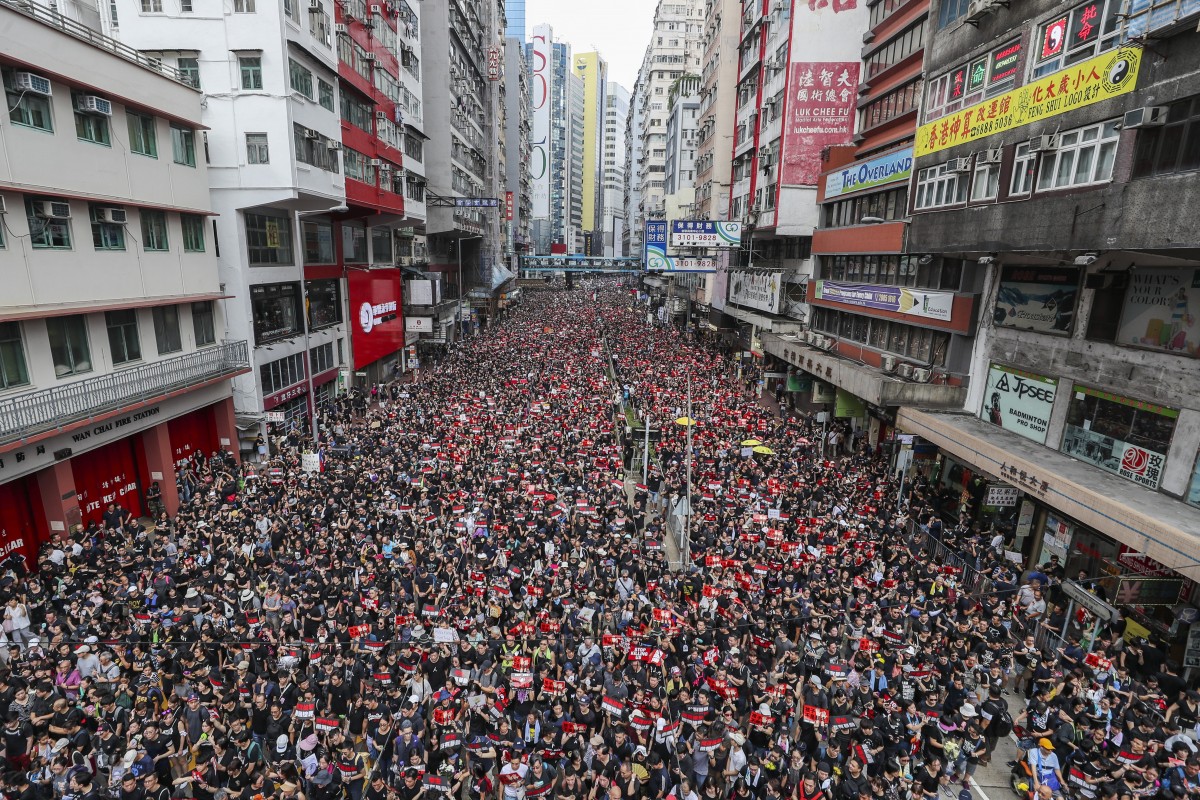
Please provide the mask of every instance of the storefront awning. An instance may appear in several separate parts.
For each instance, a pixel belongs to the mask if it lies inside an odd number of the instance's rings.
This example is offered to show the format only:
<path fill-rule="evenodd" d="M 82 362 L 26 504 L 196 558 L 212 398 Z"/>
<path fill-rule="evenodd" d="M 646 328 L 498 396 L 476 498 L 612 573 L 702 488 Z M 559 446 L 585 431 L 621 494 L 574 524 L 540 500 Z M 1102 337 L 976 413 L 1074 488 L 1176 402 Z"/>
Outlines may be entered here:
<path fill-rule="evenodd" d="M 1193 580 L 1200 580 L 1200 509 L 1143 487 L 992 425 L 966 413 L 931 412 L 902 407 L 898 415 L 897 429 L 918 435 L 957 458 L 1015 486 L 1096 531 L 1126 545 Z"/>
<path fill-rule="evenodd" d="M 727 305 L 724 312 L 742 322 L 753 324 L 764 332 L 783 333 L 798 331 L 803 327 L 803 323 L 799 320 L 784 317 L 780 317 L 753 311 L 731 305 Z"/>

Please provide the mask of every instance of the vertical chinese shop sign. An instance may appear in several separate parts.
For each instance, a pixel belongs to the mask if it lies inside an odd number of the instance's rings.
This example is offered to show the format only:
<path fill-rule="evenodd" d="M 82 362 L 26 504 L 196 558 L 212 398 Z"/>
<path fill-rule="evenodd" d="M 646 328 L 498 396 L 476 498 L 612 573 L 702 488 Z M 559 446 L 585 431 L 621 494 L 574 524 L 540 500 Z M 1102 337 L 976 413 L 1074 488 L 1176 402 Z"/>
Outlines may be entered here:
<path fill-rule="evenodd" d="M 789 86 L 782 154 L 781 185 L 800 186 L 815 185 L 822 168 L 821 152 L 828 146 L 847 143 L 853 137 L 859 70 L 859 62 L 798 62 L 790 65 Z"/>

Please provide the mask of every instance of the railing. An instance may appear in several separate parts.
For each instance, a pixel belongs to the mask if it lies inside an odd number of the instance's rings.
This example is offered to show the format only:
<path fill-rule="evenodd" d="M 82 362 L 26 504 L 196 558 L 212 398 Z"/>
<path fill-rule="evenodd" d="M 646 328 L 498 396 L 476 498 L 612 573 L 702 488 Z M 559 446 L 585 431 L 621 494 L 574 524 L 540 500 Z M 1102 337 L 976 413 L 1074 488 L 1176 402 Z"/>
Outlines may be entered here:
<path fill-rule="evenodd" d="M 198 89 L 187 75 L 164 63 L 160 59 L 154 58 L 65 16 L 56 10 L 27 0 L 0 0 L 0 4 L 39 21 L 57 28 L 74 37 L 86 41 L 99 48 L 111 52 L 119 57 L 161 74 L 192 89 Z"/>
<path fill-rule="evenodd" d="M 33 434 L 57 428 L 137 403 L 151 400 L 164 394 L 222 376 L 235 374 L 250 368 L 248 348 L 246 341 L 224 342 L 218 346 L 69 384 L 31 392 L 0 400 L 0 444 L 16 441 Z"/>

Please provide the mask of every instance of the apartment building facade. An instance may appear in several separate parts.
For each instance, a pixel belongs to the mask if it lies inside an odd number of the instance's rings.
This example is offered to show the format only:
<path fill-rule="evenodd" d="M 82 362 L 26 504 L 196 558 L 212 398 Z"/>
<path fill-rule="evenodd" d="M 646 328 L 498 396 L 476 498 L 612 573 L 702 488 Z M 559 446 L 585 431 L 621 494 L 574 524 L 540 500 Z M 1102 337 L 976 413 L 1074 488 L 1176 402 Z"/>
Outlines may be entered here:
<path fill-rule="evenodd" d="M 733 128 L 733 116 L 736 110 L 738 54 L 741 3 L 736 0 L 707 0 L 705 8 L 704 31 L 695 177 L 697 219 L 712 220 L 726 220 L 730 211 L 730 173 L 732 154 L 729 144 Z"/>
<path fill-rule="evenodd" d="M 625 227 L 625 197 L 626 175 L 624 168 L 626 153 L 626 125 L 630 107 L 630 93 L 617 82 L 609 82 L 606 92 L 604 143 L 602 165 L 602 180 L 603 192 L 601 229 L 603 240 L 603 255 L 609 257 L 629 255 L 624 251 Z"/>
<path fill-rule="evenodd" d="M 178 461 L 224 449 L 238 456 L 232 380 L 252 370 L 245 341 L 236 341 L 229 318 L 231 301 L 221 284 L 203 146 L 202 96 L 186 73 L 142 54 L 47 6 L 2 4 L 0 19 L 8 38 L 0 63 L 7 107 L 0 124 L 5 147 L 0 158 L 1 265 L 7 278 L 0 302 L 0 559 L 20 559 L 34 569 L 40 544 L 98 519 L 112 502 L 137 515 L 151 509 L 149 491 L 155 482 L 162 488 L 162 507 L 173 513 L 178 504 L 173 473 Z"/>

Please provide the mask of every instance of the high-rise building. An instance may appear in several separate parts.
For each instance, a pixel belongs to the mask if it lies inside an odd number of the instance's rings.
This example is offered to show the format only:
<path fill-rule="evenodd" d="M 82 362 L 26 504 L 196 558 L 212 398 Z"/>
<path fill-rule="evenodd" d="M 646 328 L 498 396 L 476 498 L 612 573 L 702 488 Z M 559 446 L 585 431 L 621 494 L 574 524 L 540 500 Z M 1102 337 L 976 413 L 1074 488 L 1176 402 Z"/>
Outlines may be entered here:
<path fill-rule="evenodd" d="M 685 75 L 677 80 L 671 87 L 668 98 L 664 175 L 664 191 L 668 198 L 674 197 L 674 203 L 678 206 L 680 216 L 670 216 L 671 219 L 693 216 L 695 194 L 694 184 L 696 153 L 696 136 L 700 98 L 701 78 L 695 75 Z"/>
<path fill-rule="evenodd" d="M 569 171 L 565 188 L 567 215 L 567 227 L 566 240 L 569 253 L 582 253 L 584 240 L 584 218 L 583 213 L 585 197 L 584 193 L 585 133 L 584 125 L 585 111 L 585 89 L 583 79 L 571 71 L 567 76 L 567 113 L 566 117 Z M 568 50 L 567 59 L 570 64 L 570 55 Z"/>
<path fill-rule="evenodd" d="M 515 38 L 523 47 L 526 42 L 526 21 L 525 10 L 526 0 L 505 0 L 505 8 L 506 24 L 504 34 L 505 38 Z"/>
<path fill-rule="evenodd" d="M 525 46 L 516 37 L 507 37 L 505 41 L 505 67 L 504 76 L 508 109 L 505 132 L 506 165 L 505 214 L 511 245 L 511 256 L 527 252 L 530 245 L 532 207 L 530 162 L 531 158 L 530 91 L 530 77 L 525 58 Z"/>
<path fill-rule="evenodd" d="M 641 174 L 644 167 L 641 132 L 642 120 L 642 107 L 641 100 L 645 85 L 640 74 L 632 91 L 625 123 L 625 147 L 624 170 L 625 177 L 624 196 L 624 228 L 622 236 L 622 248 L 627 256 L 638 256 L 642 255 L 644 232 L 644 221 L 641 210 Z"/>
<path fill-rule="evenodd" d="M 696 218 L 703 220 L 725 220 L 729 214 L 731 150 L 728 137 L 733 127 L 733 118 L 736 111 L 739 30 L 741 5 L 739 0 L 706 0 L 704 25 L 699 120 L 697 130 L 697 146 L 695 186 Z"/>
<path fill-rule="evenodd" d="M 932 386 L 970 372 L 965 408 L 950 414 L 901 407 L 895 425 L 937 447 L 936 491 L 962 491 L 965 506 L 983 526 L 992 520 L 1014 535 L 1004 545 L 1034 565 L 1056 556 L 1069 577 L 1084 574 L 1106 588 L 1110 600 L 1163 637 L 1163 651 L 1183 647 L 1188 634 L 1176 613 L 1187 578 L 1196 578 L 1200 525 L 1200 370 L 1195 359 L 1200 355 L 1200 274 L 1194 210 L 1200 200 L 1200 62 L 1194 6 L 1039 0 L 1019 5 L 950 3 L 931 3 L 920 126 L 916 129 L 909 197 L 911 259 L 904 273 L 879 275 L 883 263 L 846 264 L 846 281 L 905 285 L 917 302 L 904 318 L 960 320 L 977 326 L 970 354 L 892 340 L 892 372 Z"/>
<path fill-rule="evenodd" d="M 0 269 L 5 277 L 0 300 L 0 522 L 10 557 L 22 557 L 35 570 L 41 545 L 100 518 L 111 502 L 138 516 L 153 515 L 145 494 L 157 482 L 164 508 L 173 515 L 179 506 L 174 475 L 177 462 L 221 450 L 240 454 L 231 380 L 252 370 L 246 341 L 231 337 L 230 300 L 219 275 L 203 133 L 203 99 L 188 69 L 151 61 L 97 31 L 82 37 L 76 20 L 49 6 L 0 4 L 0 23 L 6 39 L 0 61 L 5 97 L 4 144 L 9 157 L 0 162 L 0 210 Z M 229 229 L 224 247 L 235 248 L 237 239 Z"/>
<path fill-rule="evenodd" d="M 546 24 L 533 28 L 533 39 L 526 45 L 526 56 L 531 74 L 530 101 L 533 113 L 531 152 L 534 207 L 532 235 L 536 252 L 546 254 L 561 248 L 563 252 L 579 252 L 582 244 L 582 194 L 580 188 L 583 160 L 583 81 L 574 75 L 570 43 L 554 41 L 552 29 Z M 539 196 L 545 197 L 539 211 Z"/>
<path fill-rule="evenodd" d="M 603 191 L 603 172 L 606 102 L 608 83 L 608 63 L 596 52 L 575 54 L 574 59 L 574 72 L 583 82 L 582 155 L 581 207 L 583 252 L 589 255 L 602 255 Z"/>
<path fill-rule="evenodd" d="M 616 82 L 609 82 L 606 92 L 604 147 L 602 166 L 603 197 L 602 214 L 603 255 L 610 257 L 625 255 L 623 241 L 625 225 L 624 195 L 626 182 L 625 165 L 626 137 L 626 121 L 629 114 L 630 95 L 626 89 Z"/>
<path fill-rule="evenodd" d="M 638 215 L 630 224 L 642 229 L 647 218 L 663 218 L 666 212 L 665 193 L 666 128 L 670 91 L 677 80 L 685 75 L 700 75 L 704 22 L 704 0 L 660 0 L 655 11 L 654 28 L 638 75 L 644 89 L 640 97 L 641 124 L 637 134 L 640 138 L 641 162 L 638 172 L 640 199 Z"/>

